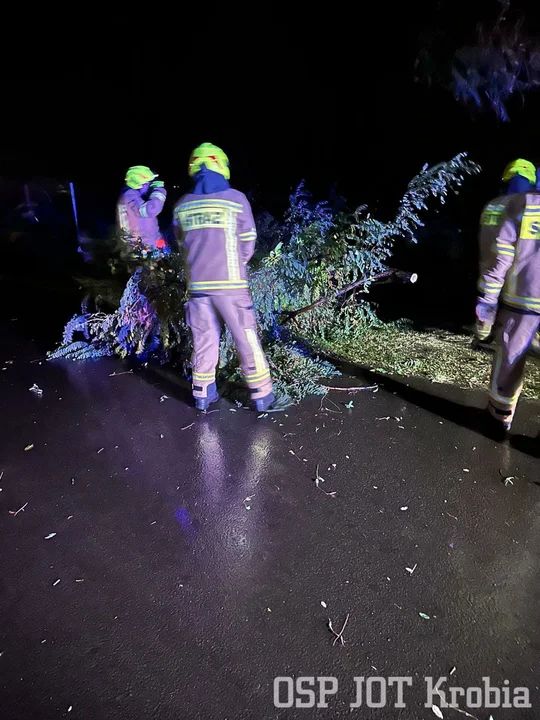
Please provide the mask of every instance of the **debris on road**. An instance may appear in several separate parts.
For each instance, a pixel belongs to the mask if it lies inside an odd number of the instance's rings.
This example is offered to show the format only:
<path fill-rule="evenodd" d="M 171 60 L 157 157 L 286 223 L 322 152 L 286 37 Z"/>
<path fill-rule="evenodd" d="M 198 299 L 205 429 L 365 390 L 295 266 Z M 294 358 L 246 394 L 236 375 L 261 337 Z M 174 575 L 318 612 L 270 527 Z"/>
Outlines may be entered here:
<path fill-rule="evenodd" d="M 417 567 L 417 564 L 415 564 L 412 568 L 406 567 L 406 571 L 410 573 L 410 575 L 412 575 Z"/>
<path fill-rule="evenodd" d="M 435 705 L 432 705 L 432 708 L 431 708 L 434 714 L 441 720 L 443 720 L 443 714 L 439 707 Z"/>
<path fill-rule="evenodd" d="M 39 397 L 43 397 L 43 391 L 38 385 L 34 383 L 29 389 L 29 391 L 35 394 Z"/>
<path fill-rule="evenodd" d="M 325 480 L 319 473 L 319 465 L 317 465 L 316 470 L 316 476 L 314 480 L 316 487 L 327 495 L 334 498 L 337 494 L 337 491 L 327 491 L 323 489 L 320 485 L 321 481 L 324 484 Z"/>
<path fill-rule="evenodd" d="M 345 643 L 343 636 L 343 633 L 348 622 L 350 614 L 347 613 L 345 620 L 341 629 L 339 633 L 334 630 L 330 617 L 328 621 L 328 626 L 330 630 L 334 636 L 333 646 L 335 646 L 336 642 L 339 640 L 343 646 Z"/>
<path fill-rule="evenodd" d="M 516 476 L 510 475 L 511 476 L 506 476 L 501 472 L 503 471 L 499 470 L 499 473 L 501 477 L 501 482 L 502 482 L 504 486 L 511 485 L 515 484 L 513 483 L 515 482 L 512 481 L 520 479 Z"/>
<path fill-rule="evenodd" d="M 16 511 L 8 511 L 9 513 L 10 514 L 14 516 L 18 515 L 19 512 L 24 511 L 28 504 L 28 502 Z"/>
<path fill-rule="evenodd" d="M 24 449 L 24 451 L 28 451 L 34 448 L 34 444 L 31 444 L 27 445 Z"/>
<path fill-rule="evenodd" d="M 181 432 L 182 431 L 192 428 L 195 424 L 195 422 L 192 423 L 186 426 L 181 428 Z M 163 435 L 159 436 L 162 437 L 163 437 Z"/>
<path fill-rule="evenodd" d="M 61 581 L 62 580 L 58 579 L 53 583 L 53 587 L 60 583 Z"/>
<path fill-rule="evenodd" d="M 53 532 L 55 533 L 51 533 L 44 537 L 45 540 L 51 539 L 51 538 L 55 537 L 57 533 Z"/>
<path fill-rule="evenodd" d="M 164 402 L 166 400 L 170 398 L 166 395 L 162 395 L 160 398 L 160 402 Z"/>
<path fill-rule="evenodd" d="M 430 620 L 431 619 L 430 616 L 422 612 L 420 612 L 418 613 L 420 617 L 426 620 Z"/>

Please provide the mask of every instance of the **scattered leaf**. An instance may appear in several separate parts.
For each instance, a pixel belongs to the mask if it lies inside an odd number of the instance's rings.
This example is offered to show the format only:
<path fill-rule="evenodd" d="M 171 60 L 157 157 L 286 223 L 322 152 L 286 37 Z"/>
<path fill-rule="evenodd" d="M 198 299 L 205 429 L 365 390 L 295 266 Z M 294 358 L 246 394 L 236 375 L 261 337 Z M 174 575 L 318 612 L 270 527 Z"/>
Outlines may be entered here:
<path fill-rule="evenodd" d="M 354 407 L 354 403 L 353 401 L 349 401 L 349 402 L 345 404 L 345 408 L 349 409 L 353 409 Z"/>
<path fill-rule="evenodd" d="M 435 715 L 441 720 L 444 718 L 443 714 L 439 707 L 435 705 L 432 705 L 432 710 Z"/>
<path fill-rule="evenodd" d="M 44 537 L 45 541 L 46 540 L 50 539 L 56 536 L 57 533 L 51 533 Z"/>
<path fill-rule="evenodd" d="M 426 620 L 430 620 L 430 616 L 422 612 L 419 612 L 419 616 L 424 619 Z"/>
<path fill-rule="evenodd" d="M 327 608 L 327 604 L 323 601 L 321 601 L 321 604 L 323 608 Z"/>
<path fill-rule="evenodd" d="M 26 451 L 28 451 L 34 448 L 34 444 L 30 444 L 28 445 L 23 449 Z"/>
<path fill-rule="evenodd" d="M 43 391 L 38 385 L 34 383 L 29 389 L 29 391 L 34 393 L 35 394 L 39 397 L 41 397 L 43 395 Z"/>
<path fill-rule="evenodd" d="M 399 509 L 402 511 L 404 511 L 408 510 L 408 506 L 403 506 Z"/>
<path fill-rule="evenodd" d="M 169 397 L 165 395 L 162 395 L 160 398 L 160 402 L 164 402 L 165 400 L 169 399 Z"/>

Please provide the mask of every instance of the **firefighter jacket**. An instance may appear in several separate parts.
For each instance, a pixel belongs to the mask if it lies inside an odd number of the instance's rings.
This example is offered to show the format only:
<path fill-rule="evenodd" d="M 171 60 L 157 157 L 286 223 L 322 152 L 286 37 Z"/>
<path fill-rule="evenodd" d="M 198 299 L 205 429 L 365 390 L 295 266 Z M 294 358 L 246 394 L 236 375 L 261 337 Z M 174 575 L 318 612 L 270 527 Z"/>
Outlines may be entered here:
<path fill-rule="evenodd" d="M 495 312 L 499 303 L 507 308 L 516 312 L 528 314 L 540 314 L 540 193 L 511 196 L 505 211 L 500 228 L 491 246 L 490 256 L 481 273 L 478 285 L 479 294 L 477 307 L 490 308 Z M 477 310 L 477 316 L 482 316 L 482 312 Z"/>
<path fill-rule="evenodd" d="M 161 235 L 157 217 L 162 210 L 166 197 L 166 191 L 164 187 L 151 188 L 149 199 L 145 201 L 138 190 L 131 189 L 126 187 L 120 196 L 117 205 L 117 222 L 119 229 L 133 240 L 142 242 L 146 246 L 153 248 L 160 246 Z"/>
<path fill-rule="evenodd" d="M 185 252 L 189 278 L 189 290 L 191 294 L 222 294 L 242 290 L 248 288 L 247 273 L 247 264 L 252 257 L 255 249 L 256 231 L 250 203 L 242 192 L 232 189 L 203 195 L 188 194 L 182 197 L 175 206 L 173 213 L 173 224 L 178 242 Z"/>

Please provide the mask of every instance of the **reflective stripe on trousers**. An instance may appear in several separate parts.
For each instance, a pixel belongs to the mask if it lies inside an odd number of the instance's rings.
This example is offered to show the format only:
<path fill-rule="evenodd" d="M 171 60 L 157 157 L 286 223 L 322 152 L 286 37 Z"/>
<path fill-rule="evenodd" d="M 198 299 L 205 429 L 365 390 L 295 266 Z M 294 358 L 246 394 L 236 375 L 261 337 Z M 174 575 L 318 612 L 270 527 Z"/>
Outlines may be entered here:
<path fill-rule="evenodd" d="M 526 355 L 534 340 L 537 332 L 540 327 L 540 315 L 521 314 L 502 308 L 498 317 L 499 331 L 497 341 L 497 349 L 494 358 L 489 393 L 489 410 L 497 419 L 509 424 L 513 419 L 522 388 L 525 369 Z"/>
<path fill-rule="evenodd" d="M 255 400 L 264 397 L 272 392 L 272 386 L 269 368 L 257 332 L 256 318 L 249 290 L 218 295 L 205 295 L 192 297 L 187 304 L 186 313 L 188 324 L 192 330 L 194 350 L 192 358 L 193 376 L 193 394 L 197 397 L 207 397 L 207 387 L 215 381 L 215 374 L 219 359 L 219 347 L 222 322 L 227 326 L 235 343 L 243 373 L 251 393 L 251 398 Z"/>

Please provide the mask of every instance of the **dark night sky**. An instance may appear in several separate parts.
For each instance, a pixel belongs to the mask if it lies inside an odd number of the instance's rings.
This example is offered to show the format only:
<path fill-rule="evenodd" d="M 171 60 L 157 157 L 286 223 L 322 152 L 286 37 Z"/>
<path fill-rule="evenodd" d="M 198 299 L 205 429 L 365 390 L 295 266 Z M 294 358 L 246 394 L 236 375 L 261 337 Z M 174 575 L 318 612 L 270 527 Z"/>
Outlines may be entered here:
<path fill-rule="evenodd" d="M 492 16 L 500 7 L 496 0 L 474 3 L 448 2 L 410 3 L 394 11 L 388 3 L 375 4 L 362 14 L 345 3 L 324 6 L 322 14 L 289 15 L 253 4 L 247 12 L 234 5 L 219 14 L 182 7 L 164 14 L 162 5 L 123 7 L 124 16 L 75 15 L 57 22 L 47 13 L 17 26 L 17 53 L 4 52 L 5 124 L 1 134 L 0 175 L 45 174 L 117 190 L 128 164 L 149 164 L 170 183 L 186 183 L 185 170 L 190 150 L 202 140 L 220 144 L 230 156 L 234 183 L 243 191 L 255 187 L 268 202 L 283 203 L 290 187 L 304 177 L 316 193 L 325 193 L 334 180 L 352 202 L 376 203 L 385 195 L 397 200 L 406 182 L 426 162 L 437 162 L 465 149 L 484 166 L 487 174 L 498 174 L 511 156 L 537 154 L 539 98 L 511 106 L 512 123 L 500 126 L 490 115 L 476 120 L 444 91 L 415 85 L 413 64 L 423 30 L 435 20 L 446 29 L 448 41 L 458 44 L 472 35 L 484 4 Z"/>

